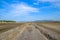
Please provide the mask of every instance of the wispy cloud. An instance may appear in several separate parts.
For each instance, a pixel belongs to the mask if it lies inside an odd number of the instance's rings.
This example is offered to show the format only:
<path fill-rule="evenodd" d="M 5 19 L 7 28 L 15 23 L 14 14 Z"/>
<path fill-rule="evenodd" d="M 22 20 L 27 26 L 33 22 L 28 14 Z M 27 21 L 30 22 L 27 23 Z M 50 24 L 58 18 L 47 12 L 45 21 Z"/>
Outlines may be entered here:
<path fill-rule="evenodd" d="M 41 2 L 48 2 L 52 4 L 52 6 L 56 7 L 60 7 L 60 0 L 34 0 L 37 2 L 33 3 L 37 5 Z"/>
<path fill-rule="evenodd" d="M 26 20 L 29 19 L 32 20 L 32 18 L 30 14 L 32 14 L 32 13 L 38 13 L 39 12 L 39 9 L 37 8 L 32 7 L 23 2 L 21 2 L 21 3 L 9 4 L 10 3 L 4 2 L 4 8 L 3 9 L 0 9 L 1 10 L 0 13 L 3 13 L 1 16 L 2 19 L 5 18 L 5 19 L 16 19 L 17 20 L 20 17 L 21 19 L 24 18 L 24 20 Z M 23 17 L 21 18 L 21 17 Z M 4 13 L 3 13 L 4 12 Z M 18 18 L 17 17 L 18 17 Z"/>
<path fill-rule="evenodd" d="M 48 2 L 54 2 L 59 0 L 39 0 L 37 1 Z"/>
<path fill-rule="evenodd" d="M 39 10 L 37 8 L 31 7 L 24 3 L 19 3 L 21 4 L 12 4 L 11 6 L 11 10 L 9 12 L 17 16 L 20 15 L 28 15 L 32 12 L 39 12 Z"/>
<path fill-rule="evenodd" d="M 29 0 L 31 1 L 27 0 L 29 1 L 25 0 L 26 1 L 22 0 L 0 0 L 0 19 L 3 19 L 1 20 L 5 19 L 8 20 L 6 19 L 10 20 L 11 18 L 11 20 L 22 21 L 29 21 L 33 20 L 31 21 L 40 19 L 44 20 L 47 19 L 51 19 L 51 17 L 54 21 L 55 18 L 58 18 L 59 20 L 60 16 L 60 8 L 59 10 L 60 6 L 60 0 Z M 56 15 L 57 15 L 57 16 L 56 17 Z"/>
<path fill-rule="evenodd" d="M 0 9 L 1 11 L 0 12 L 4 12 L 9 14 L 10 15 L 11 14 L 16 16 L 27 15 L 28 15 L 33 12 L 39 12 L 39 9 L 35 8 L 30 6 L 25 3 L 21 2 L 21 3 L 9 4 L 7 2 L 3 1 L 4 6 L 3 4 L 4 9 Z"/>

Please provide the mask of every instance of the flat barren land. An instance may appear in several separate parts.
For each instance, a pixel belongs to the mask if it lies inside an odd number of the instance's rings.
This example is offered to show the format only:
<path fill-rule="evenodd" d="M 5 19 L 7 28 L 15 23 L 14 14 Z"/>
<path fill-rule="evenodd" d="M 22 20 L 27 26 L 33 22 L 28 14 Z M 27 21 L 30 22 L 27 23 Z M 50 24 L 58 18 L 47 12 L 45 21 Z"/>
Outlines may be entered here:
<path fill-rule="evenodd" d="M 28 22 L 26 23 L 0 23 L 0 40 L 60 40 L 60 22 Z"/>

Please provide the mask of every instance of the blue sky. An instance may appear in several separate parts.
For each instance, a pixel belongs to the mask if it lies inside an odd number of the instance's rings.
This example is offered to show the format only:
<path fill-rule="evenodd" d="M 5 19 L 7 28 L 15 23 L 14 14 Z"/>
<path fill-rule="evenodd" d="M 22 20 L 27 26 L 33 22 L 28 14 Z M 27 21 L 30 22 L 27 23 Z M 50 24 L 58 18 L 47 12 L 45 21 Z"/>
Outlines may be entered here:
<path fill-rule="evenodd" d="M 56 20 L 60 21 L 60 0 L 0 0 L 0 20 L 9 20 L 22 21 L 28 21 L 41 20 Z"/>

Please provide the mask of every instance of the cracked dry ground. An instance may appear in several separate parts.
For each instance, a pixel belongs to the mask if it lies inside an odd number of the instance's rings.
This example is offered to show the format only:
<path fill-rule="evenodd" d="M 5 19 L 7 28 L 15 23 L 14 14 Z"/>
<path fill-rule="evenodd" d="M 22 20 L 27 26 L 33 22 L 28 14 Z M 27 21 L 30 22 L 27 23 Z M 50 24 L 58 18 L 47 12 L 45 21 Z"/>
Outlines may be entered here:
<path fill-rule="evenodd" d="M 18 25 L 17 27 L 10 29 L 7 31 L 0 33 L 0 40 L 60 40 L 60 32 L 58 32 L 54 30 L 49 29 L 43 26 L 38 25 L 35 23 L 24 23 L 26 24 L 22 24 L 21 26 Z"/>

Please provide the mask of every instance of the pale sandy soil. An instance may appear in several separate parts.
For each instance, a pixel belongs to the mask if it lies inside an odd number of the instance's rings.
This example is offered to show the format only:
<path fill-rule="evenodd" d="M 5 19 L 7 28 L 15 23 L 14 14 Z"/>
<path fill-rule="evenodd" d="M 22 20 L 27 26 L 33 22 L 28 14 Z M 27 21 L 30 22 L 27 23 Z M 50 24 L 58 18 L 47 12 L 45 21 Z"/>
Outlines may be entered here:
<path fill-rule="evenodd" d="M 16 23 L 16 24 L 8 24 L 8 25 L 7 24 L 2 24 L 2 25 L 0 24 L 1 27 L 0 27 L 0 40 L 60 40 L 60 23 L 23 23 L 23 24 L 18 24 Z M 5 31 L 1 32 L 4 29 Z M 16 26 L 16 24 L 18 25 Z M 14 25 L 12 26 L 12 25 Z M 7 26 L 7 27 L 6 26 Z M 14 27 L 15 26 L 15 27 Z M 11 28 L 10 27 L 11 27 Z M 13 27 L 13 28 L 12 28 Z M 10 29 L 9 28 L 10 28 Z M 6 30 L 7 29 L 7 30 Z"/>

